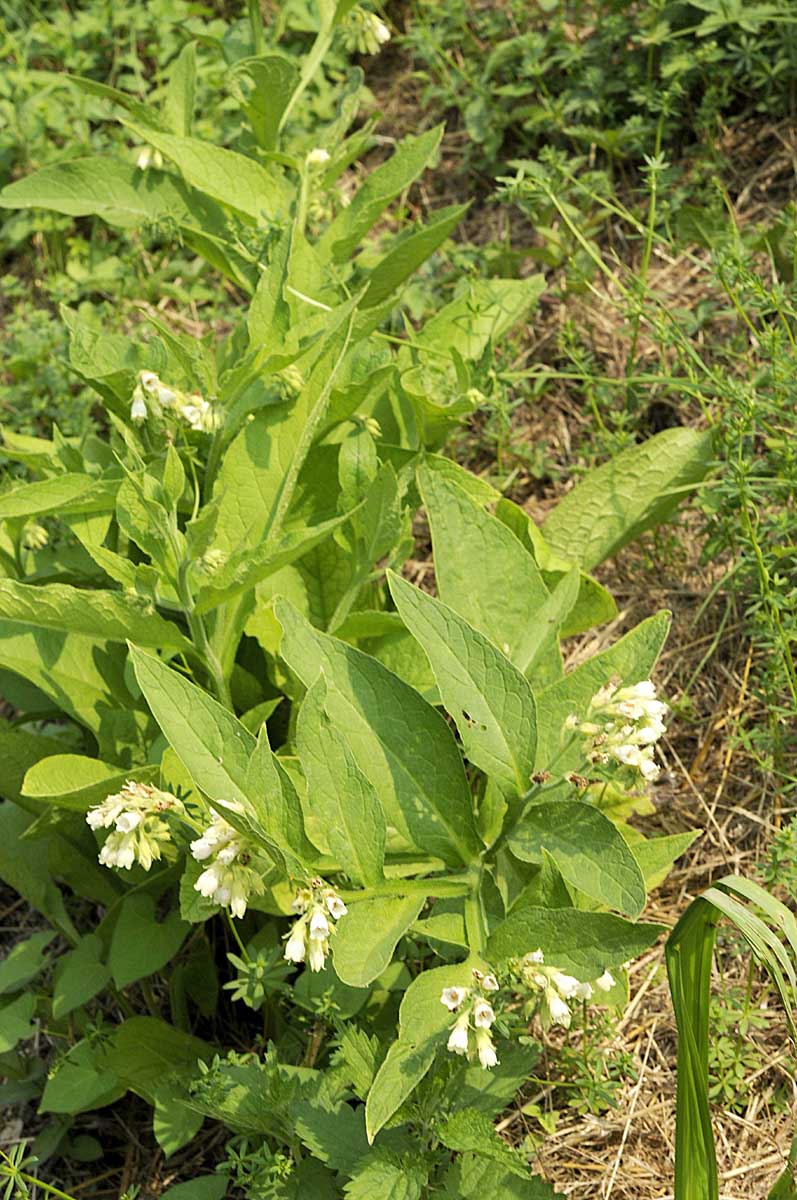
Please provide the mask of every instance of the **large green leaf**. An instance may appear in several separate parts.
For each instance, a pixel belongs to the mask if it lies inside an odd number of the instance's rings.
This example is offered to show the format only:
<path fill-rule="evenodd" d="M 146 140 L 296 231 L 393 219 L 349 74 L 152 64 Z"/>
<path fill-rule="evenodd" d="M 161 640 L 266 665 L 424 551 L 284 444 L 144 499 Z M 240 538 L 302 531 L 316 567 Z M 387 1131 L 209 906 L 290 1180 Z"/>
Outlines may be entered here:
<path fill-rule="evenodd" d="M 214 546 L 227 554 L 237 553 L 259 546 L 267 534 L 279 532 L 293 496 L 300 470 L 328 405 L 334 380 L 346 350 L 349 338 L 353 305 L 347 304 L 334 314 L 331 330 L 299 395 L 292 401 L 267 407 L 248 421 L 227 450 L 213 490 L 218 506 Z"/>
<path fill-rule="evenodd" d="M 300 809 L 294 791 L 285 786 L 264 733 L 257 740 L 232 713 L 197 686 L 153 656 L 131 647 L 130 654 L 139 685 L 163 733 L 193 779 L 210 799 L 219 802 L 231 801 L 241 806 L 245 814 L 245 831 L 258 838 L 270 852 L 277 843 L 281 851 L 301 856 L 311 850 L 304 840 Z M 231 810 L 226 816 L 234 826 L 239 819 Z"/>
<path fill-rule="evenodd" d="M 54 933 L 48 930 L 34 934 L 25 940 L 17 943 L 0 963 L 0 995 L 20 990 L 40 973 L 49 962 L 49 956 L 44 952 L 53 939 Z"/>
<path fill-rule="evenodd" d="M 38 627 L 85 635 L 113 642 L 125 642 L 129 639 L 143 646 L 168 648 L 192 655 L 194 646 L 181 632 L 177 626 L 154 611 L 147 611 L 146 603 L 119 592 L 81 589 L 65 584 L 54 583 L 41 585 L 26 584 L 9 579 L 0 579 L 0 610 L 5 618 Z"/>
<path fill-rule="evenodd" d="M 98 1041 L 83 1040 L 70 1049 L 47 1080 L 40 1104 L 40 1112 L 62 1113 L 71 1115 L 107 1106 L 124 1095 L 126 1088 L 104 1064 L 102 1044 Z"/>
<path fill-rule="evenodd" d="M 489 776 L 514 793 L 522 795 L 528 790 L 533 769 L 536 741 L 536 711 L 533 693 L 527 680 L 500 650 L 449 607 L 389 572 L 388 576 L 391 593 L 404 623 L 421 644 L 431 664 L 444 705 L 456 722 L 466 756 Z"/>
<path fill-rule="evenodd" d="M 194 684 L 153 656 L 131 646 L 130 653 L 136 677 L 154 717 L 172 747 L 192 777 L 210 798 L 247 805 L 246 780 L 249 760 L 256 746 L 256 740 L 231 712 Z"/>
<path fill-rule="evenodd" d="M 544 535 L 551 548 L 589 570 L 616 552 L 629 541 L 671 517 L 678 504 L 706 474 L 712 458 L 712 438 L 710 433 L 699 433 L 687 427 L 663 431 L 640 445 L 631 447 L 591 472 L 556 505 L 545 522 Z"/>
<path fill-rule="evenodd" d="M 413 980 L 402 999 L 399 1015 L 399 1037 L 391 1046 L 369 1090 L 366 1106 L 366 1130 L 370 1142 L 412 1093 L 430 1068 L 438 1048 L 447 1037 L 453 1016 L 440 1000 L 443 989 L 452 986 L 471 986 L 472 975 L 468 964 L 458 964 L 424 971 Z"/>
<path fill-rule="evenodd" d="M 342 210 L 325 231 L 320 244 L 322 252 L 329 253 L 335 262 L 346 262 L 389 203 L 413 181 L 429 163 L 442 138 L 443 126 L 440 125 L 418 136 L 404 139 L 389 160 L 370 173 L 348 206 Z"/>
<path fill-rule="evenodd" d="M 235 64 L 230 75 L 231 83 L 248 118 L 258 144 L 267 151 L 276 150 L 281 118 L 299 80 L 299 70 L 295 61 L 286 55 L 271 53 L 259 56 L 240 59 Z"/>
<path fill-rule="evenodd" d="M 350 518 L 351 514 L 347 513 L 318 524 L 285 531 L 276 538 L 262 541 L 252 548 L 234 553 L 223 566 L 213 575 L 210 583 L 199 590 L 196 608 L 198 612 L 205 612 L 246 592 L 297 559 L 302 558 L 328 538 L 331 533 Z"/>
<path fill-rule="evenodd" d="M 318 632 L 287 602 L 278 600 L 274 608 L 283 632 L 281 655 L 306 686 L 311 687 L 322 671 L 331 687 L 327 699 L 330 715 L 345 733 L 359 768 L 375 787 L 389 822 L 413 844 L 453 865 L 470 862 L 480 851 L 462 759 L 453 736 L 444 719 L 414 691 L 373 658 L 336 639 Z"/>
<path fill-rule="evenodd" d="M 134 712 L 134 702 L 125 680 L 125 654 L 122 648 L 87 636 L 34 627 L 14 621 L 0 620 L 0 664 L 34 685 L 51 698 L 55 706 L 85 725 L 101 738 L 103 746 L 112 745 L 117 735 L 126 735 L 133 742 L 144 715 Z"/>
<path fill-rule="evenodd" d="M 157 780 L 158 766 L 120 768 L 98 758 L 77 754 L 51 754 L 40 759 L 26 772 L 21 795 L 44 804 L 52 804 L 61 809 L 72 809 L 77 812 L 84 812 L 126 784 L 127 780 L 135 780 L 141 784 L 151 784 Z"/>
<path fill-rule="evenodd" d="M 494 341 L 509 329 L 536 304 L 545 286 L 544 276 L 534 275 L 522 280 L 504 279 L 476 279 L 471 281 L 458 297 L 446 305 L 427 321 L 416 337 L 416 345 L 438 352 L 455 350 L 464 360 L 474 360 L 480 357 L 490 341 Z"/>
<path fill-rule="evenodd" d="M 84 812 L 111 794 L 118 792 L 128 780 L 144 783 L 156 783 L 159 773 L 158 765 L 152 765 L 124 769 L 89 756 L 57 753 L 42 758 L 30 767 L 25 775 L 21 793 L 24 797 L 61 808 Z"/>
<path fill-rule="evenodd" d="M 570 713 L 584 717 L 591 698 L 616 675 L 626 686 L 649 677 L 666 638 L 670 623 L 670 614 L 664 611 L 642 622 L 608 649 L 590 658 L 559 681 L 540 692 L 537 697 L 539 719 L 536 770 L 554 770 L 560 775 L 583 766 L 583 751 L 580 739 L 571 735 L 564 726 Z"/>
<path fill-rule="evenodd" d="M 96 934 L 90 934 L 83 937 L 75 948 L 59 958 L 53 982 L 53 1016 L 57 1021 L 89 1001 L 108 984 L 111 978 L 110 968 L 101 961 L 103 946 L 101 937 Z"/>
<path fill-rule="evenodd" d="M 425 902 L 425 896 L 416 894 L 411 897 L 379 897 L 350 903 L 348 914 L 339 921 L 333 943 L 334 968 L 340 979 L 353 987 L 366 987 L 389 966 L 397 943 L 417 918 Z M 397 893 L 401 883 L 397 880 Z M 429 891 L 433 891 L 433 880 Z"/>
<path fill-rule="evenodd" d="M 79 938 L 66 909 L 62 895 L 53 878 L 47 852 L 40 843 L 24 838 L 24 834 L 33 819 L 12 802 L 6 801 L 0 804 L 0 879 L 23 897 L 27 904 L 41 913 L 74 945 Z"/>
<path fill-rule="evenodd" d="M 144 223 L 172 221 L 182 226 L 190 226 L 221 234 L 224 228 L 220 210 L 210 201 L 193 193 L 178 179 L 168 174 L 143 172 L 132 164 L 101 156 L 76 159 L 47 166 L 5 187 L 0 194 L 0 208 L 18 208 L 41 207 L 72 216 L 99 215 L 110 224 L 125 227 L 135 227 Z"/>
<path fill-rule="evenodd" d="M 276 169 L 264 167 L 254 159 L 225 148 L 191 137 L 179 137 L 125 121 L 126 125 L 143 141 L 147 141 L 173 162 L 181 172 L 187 182 L 215 200 L 241 212 L 262 223 L 281 215 L 285 216 L 290 192 L 284 180 Z"/>
<path fill-rule="evenodd" d="M 417 473 L 423 502 L 429 517 L 433 542 L 435 573 L 440 599 L 498 646 L 522 672 L 526 673 L 546 642 L 550 646 L 555 642 L 557 628 L 551 624 L 547 610 L 550 594 L 534 559 L 509 529 L 442 473 L 423 466 Z"/>
<path fill-rule="evenodd" d="M 368 286 L 361 304 L 362 309 L 375 307 L 387 299 L 444 241 L 460 221 L 468 209 L 468 204 L 450 206 L 435 213 L 429 223 L 417 230 L 399 236 L 370 273 Z"/>
<path fill-rule="evenodd" d="M 563 877 L 569 884 L 600 903 L 635 917 L 642 911 L 646 898 L 644 878 L 633 854 L 615 825 L 595 807 L 583 801 L 557 800 L 531 805 L 513 829 L 509 838 L 509 847 L 516 857 L 526 862 L 543 863 L 543 849 L 550 854 Z"/>
<path fill-rule="evenodd" d="M 212 1048 L 201 1040 L 177 1029 L 156 1017 L 136 1016 L 128 1019 L 116 1028 L 102 1056 L 102 1064 L 131 1089 L 150 1103 L 154 1102 L 156 1094 L 166 1081 L 173 1079 L 185 1082 L 198 1073 L 197 1063 L 212 1058 Z"/>
<path fill-rule="evenodd" d="M 87 475 L 77 474 L 65 474 L 37 482 L 22 484 L 0 495 L 0 520 L 56 514 L 63 516 L 79 513 L 113 512 L 118 483 L 110 484 L 99 482 Z"/>
<path fill-rule="evenodd" d="M 541 949 L 547 963 L 584 981 L 590 981 L 599 977 L 607 967 L 619 965 L 635 957 L 650 946 L 666 928 L 660 925 L 647 923 L 634 923 L 612 914 L 587 912 L 569 908 L 549 909 L 525 904 L 522 898 L 506 918 L 495 928 L 488 941 L 486 952 L 488 959 L 498 965 L 512 958 Z"/>
<path fill-rule="evenodd" d="M 382 881 L 386 830 L 384 815 L 374 786 L 360 768 L 345 738 L 330 717 L 326 706 L 327 686 L 323 673 L 307 692 L 300 708 L 296 734 L 297 748 L 307 782 L 315 816 L 326 826 L 329 850 L 352 879 L 367 886 Z"/>

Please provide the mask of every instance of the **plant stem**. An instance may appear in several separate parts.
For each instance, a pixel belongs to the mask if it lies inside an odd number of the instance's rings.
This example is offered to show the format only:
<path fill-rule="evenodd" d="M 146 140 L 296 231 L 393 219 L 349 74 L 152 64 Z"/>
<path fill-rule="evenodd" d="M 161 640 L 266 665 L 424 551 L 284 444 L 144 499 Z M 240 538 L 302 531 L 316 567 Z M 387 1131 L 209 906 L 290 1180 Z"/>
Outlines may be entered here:
<path fill-rule="evenodd" d="M 464 875 L 459 877 L 414 879 L 399 879 L 356 890 L 342 890 L 338 893 L 344 901 L 374 898 L 381 896 L 396 896 L 421 893 L 427 896 L 468 896 L 472 890 L 472 876 Z"/>
<path fill-rule="evenodd" d="M 248 15 L 254 56 L 262 55 L 264 48 L 263 30 L 262 17 L 259 0 L 247 0 Z"/>
<path fill-rule="evenodd" d="M 193 598 L 187 576 L 189 563 L 182 561 L 178 570 L 177 589 L 195 646 L 211 679 L 217 698 L 224 706 L 231 710 L 233 706 L 229 689 L 220 661 L 208 638 L 204 622 L 200 614 L 196 612 Z"/>
<path fill-rule="evenodd" d="M 6 1160 L 5 1164 L 0 1162 L 0 1178 L 15 1180 L 20 1180 L 35 1187 L 60 1200 L 77 1200 L 74 1196 L 67 1194 L 58 1188 L 20 1170 L 13 1165 L 4 1152 L 0 1151 Z"/>
<path fill-rule="evenodd" d="M 481 955 L 487 939 L 487 933 L 480 893 L 482 874 L 483 867 L 479 866 L 471 875 L 471 886 L 465 900 L 465 908 L 464 912 L 465 922 L 466 938 L 470 952 Z"/>

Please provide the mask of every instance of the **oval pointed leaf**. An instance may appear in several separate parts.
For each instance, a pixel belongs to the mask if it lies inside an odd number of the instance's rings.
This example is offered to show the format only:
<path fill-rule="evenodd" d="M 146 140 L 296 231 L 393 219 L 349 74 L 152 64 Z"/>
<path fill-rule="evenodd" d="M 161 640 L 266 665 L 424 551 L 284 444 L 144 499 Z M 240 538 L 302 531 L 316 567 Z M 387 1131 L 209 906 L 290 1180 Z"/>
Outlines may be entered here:
<path fill-rule="evenodd" d="M 544 524 L 545 538 L 553 550 L 577 562 L 584 570 L 590 570 L 643 532 L 670 518 L 680 502 L 706 474 L 712 458 L 712 434 L 687 428 L 667 429 L 642 443 L 623 451 L 610 461 L 593 470 L 556 505 Z"/>
<path fill-rule="evenodd" d="M 536 711 L 533 693 L 527 680 L 500 650 L 449 607 L 389 572 L 388 576 L 391 593 L 404 623 L 423 648 L 433 669 L 444 705 L 456 722 L 466 755 L 474 764 L 509 790 L 522 794 L 528 789 L 534 761 L 536 742 Z"/>
<path fill-rule="evenodd" d="M 389 966 L 397 943 L 418 916 L 425 902 L 425 895 L 417 895 L 410 897 L 382 897 L 350 903 L 348 914 L 339 921 L 333 943 L 333 956 L 335 972 L 343 982 L 355 987 L 366 987 Z"/>
<path fill-rule="evenodd" d="M 526 862 L 543 863 L 543 849 L 550 854 L 561 874 L 568 883 L 594 900 L 635 917 L 642 911 L 646 898 L 644 878 L 634 856 L 614 824 L 596 808 L 586 802 L 561 800 L 535 804 L 527 810 L 510 835 L 509 846 L 514 856 Z"/>
<path fill-rule="evenodd" d="M 496 966 L 541 948 L 547 962 L 583 981 L 591 981 L 599 977 L 606 968 L 621 964 L 635 957 L 650 946 L 666 930 L 665 926 L 649 923 L 635 923 L 609 913 L 586 912 L 572 908 L 549 909 L 525 904 L 521 900 L 503 922 L 497 926 L 487 942 L 486 957 Z"/>
<path fill-rule="evenodd" d="M 329 850 L 353 880 L 366 885 L 382 881 L 386 831 L 384 815 L 375 788 L 359 767 L 345 739 L 328 714 L 326 707 L 327 686 L 322 676 L 308 691 L 300 708 L 296 737 L 298 752 L 307 781 L 314 812 L 326 827 Z"/>
<path fill-rule="evenodd" d="M 327 698 L 330 715 L 344 732 L 359 767 L 376 789 L 388 820 L 408 841 L 452 865 L 471 862 L 480 850 L 463 763 L 454 738 L 443 717 L 406 684 L 370 656 L 313 628 L 286 600 L 276 600 L 275 613 L 283 631 L 280 654 L 309 689 L 322 670 L 332 687 Z"/>

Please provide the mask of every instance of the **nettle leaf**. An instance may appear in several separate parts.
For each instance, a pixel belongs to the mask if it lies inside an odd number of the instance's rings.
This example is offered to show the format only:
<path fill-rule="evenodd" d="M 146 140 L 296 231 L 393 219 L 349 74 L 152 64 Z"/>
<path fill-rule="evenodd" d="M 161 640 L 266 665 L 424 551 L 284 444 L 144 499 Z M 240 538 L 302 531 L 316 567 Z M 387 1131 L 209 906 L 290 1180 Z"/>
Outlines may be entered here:
<path fill-rule="evenodd" d="M 453 1163 L 444 1180 L 443 1200 L 484 1200 L 485 1196 L 492 1200 L 565 1200 L 564 1196 L 554 1191 L 551 1185 L 537 1175 L 523 1180 L 516 1175 L 500 1169 L 494 1159 L 473 1153 L 464 1153 Z"/>
<path fill-rule="evenodd" d="M 288 602 L 277 600 L 274 611 L 283 631 L 280 654 L 308 689 L 322 670 L 330 687 L 326 698 L 329 715 L 345 733 L 360 770 L 374 785 L 388 821 L 411 843 L 451 865 L 468 864 L 480 851 L 463 763 L 454 738 L 443 717 L 423 699 L 376 660 L 337 639 L 316 631 Z"/>
<path fill-rule="evenodd" d="M 645 881 L 636 859 L 616 826 L 591 804 L 576 799 L 537 802 L 528 808 L 509 836 L 508 843 L 513 854 L 524 862 L 543 863 L 543 849 L 549 853 L 563 877 L 569 884 L 600 903 L 635 917 L 641 913 L 646 900 Z"/>
<path fill-rule="evenodd" d="M 74 754 L 53 754 L 40 759 L 25 774 L 21 793 L 24 797 L 61 808 L 84 812 L 110 795 L 119 791 L 128 780 L 144 783 L 152 783 L 158 780 L 159 768 L 155 765 L 123 769 L 95 758 Z"/>
<path fill-rule="evenodd" d="M 127 895 L 122 903 L 114 925 L 109 954 L 109 966 L 117 987 L 123 988 L 160 970 L 169 963 L 181 946 L 190 929 L 189 924 L 183 921 L 178 912 L 170 912 L 161 923 L 157 921 L 155 899 L 145 893 Z"/>
<path fill-rule="evenodd" d="M 527 680 L 499 649 L 450 608 L 388 571 L 391 595 L 406 626 L 421 644 L 432 666 L 444 705 L 456 722 L 466 755 L 474 764 L 509 790 L 521 794 L 528 790 L 536 746 L 536 713 L 533 693 Z"/>
<path fill-rule="evenodd" d="M 13 947 L 0 964 L 0 996 L 18 990 L 32 980 L 42 971 L 49 961 L 49 956 L 44 953 L 54 936 L 50 930 L 36 934 Z"/>
<path fill-rule="evenodd" d="M 574 738 L 568 749 L 563 748 L 568 735 L 564 727 L 569 714 L 584 715 L 592 697 L 616 675 L 625 686 L 649 678 L 665 642 L 670 624 L 670 613 L 663 611 L 642 622 L 605 651 L 592 657 L 560 680 L 540 692 L 537 697 L 538 709 L 540 716 L 535 770 L 546 770 L 551 766 L 559 776 L 583 766 L 583 752 L 579 737 Z"/>
<path fill-rule="evenodd" d="M 643 532 L 669 519 L 679 503 L 706 475 L 712 458 L 712 434 L 687 428 L 666 429 L 640 445 L 630 447 L 602 466 L 591 471 L 553 508 L 544 525 L 544 536 L 553 550 L 577 561 L 582 568 L 590 570 Z"/>
<path fill-rule="evenodd" d="M 362 1107 L 356 1109 L 344 1102 L 328 1107 L 309 1100 L 297 1102 L 293 1110 L 293 1118 L 295 1129 L 302 1142 L 312 1155 L 333 1169 L 349 1175 L 354 1171 L 357 1164 L 369 1151 L 364 1122 L 364 1113 Z"/>
<path fill-rule="evenodd" d="M 5 618 L 40 627 L 81 634 L 110 641 L 125 642 L 130 639 L 144 646 L 170 648 L 192 656 L 195 652 L 192 644 L 171 621 L 166 620 L 153 610 L 147 612 L 145 604 L 119 592 L 82 589 L 63 584 L 32 585 L 9 579 L 0 579 L 0 608 Z"/>
<path fill-rule="evenodd" d="M 460 1153 L 474 1152 L 500 1163 L 504 1168 L 523 1179 L 531 1179 L 530 1171 L 522 1155 L 501 1139 L 489 1117 L 483 1113 L 471 1108 L 465 1108 L 455 1113 L 442 1124 L 437 1126 L 436 1132 L 441 1141 L 447 1148 Z"/>
<path fill-rule="evenodd" d="M 323 673 L 308 691 L 300 707 L 296 735 L 296 744 L 311 795 L 314 812 L 326 827 L 330 852 L 354 881 L 366 885 L 379 883 L 383 877 L 386 829 L 384 815 L 374 786 L 361 770 L 345 738 L 330 718 L 326 706 L 327 686 Z"/>
<path fill-rule="evenodd" d="M 428 1168 L 416 1154 L 402 1154 L 380 1148 L 368 1153 L 343 1189 L 346 1200 L 373 1200 L 378 1197 L 382 1200 L 422 1200 L 428 1184 Z"/>
<path fill-rule="evenodd" d="M 649 923 L 634 923 L 611 914 L 588 912 L 568 908 L 548 909 L 526 904 L 521 900 L 490 936 L 485 954 L 496 965 L 539 949 L 543 951 L 546 962 L 583 981 L 591 981 L 599 977 L 607 967 L 613 967 L 637 956 L 650 946 L 666 930 L 665 926 Z"/>
<path fill-rule="evenodd" d="M 341 210 L 322 236 L 319 247 L 321 253 L 330 255 L 335 263 L 348 261 L 363 238 L 377 220 L 387 205 L 423 171 L 436 151 L 442 137 L 444 126 L 440 125 L 418 136 L 403 139 L 390 159 L 369 174 L 347 207 Z"/>
<path fill-rule="evenodd" d="M 57 1021 L 96 996 L 111 980 L 111 969 L 102 962 L 103 945 L 102 940 L 97 934 L 83 936 L 76 947 L 58 960 L 53 983 L 53 1016 Z"/>
<path fill-rule="evenodd" d="M 343 982 L 355 987 L 365 987 L 384 972 L 391 962 L 397 943 L 417 918 L 425 902 L 425 895 L 416 895 L 408 897 L 382 897 L 350 902 L 348 914 L 341 919 L 336 928 L 336 934 L 332 943 L 335 972 Z M 433 880 L 429 889 L 433 892 Z"/>
<path fill-rule="evenodd" d="M 418 470 L 418 483 L 431 526 L 434 553 L 435 573 L 440 599 L 503 650 L 507 657 L 525 674 L 545 644 L 555 640 L 559 627 L 546 610 L 551 598 L 534 558 L 509 529 L 454 483 L 438 471 L 423 467 Z"/>
<path fill-rule="evenodd" d="M 180 1082 L 166 1085 L 157 1089 L 153 1097 L 153 1131 L 156 1141 L 167 1157 L 189 1143 L 200 1130 L 204 1122 L 204 1115 L 192 1109 L 182 1101 L 181 1097 L 184 1093 L 184 1084 Z"/>
<path fill-rule="evenodd" d="M 263 166 L 254 159 L 233 151 L 193 137 L 180 137 L 135 124 L 132 120 L 122 122 L 143 141 L 147 141 L 177 166 L 187 182 L 217 201 L 241 212 L 259 222 L 264 222 L 285 212 L 290 196 L 288 185 L 277 171 Z"/>
<path fill-rule="evenodd" d="M 366 1128 L 370 1143 L 408 1098 L 429 1070 L 438 1048 L 447 1038 L 453 1016 L 440 1001 L 442 990 L 450 986 L 469 986 L 472 981 L 471 964 L 462 963 L 427 970 L 416 977 L 407 989 L 400 1006 L 398 1039 L 392 1044 L 368 1094 L 366 1106 Z"/>

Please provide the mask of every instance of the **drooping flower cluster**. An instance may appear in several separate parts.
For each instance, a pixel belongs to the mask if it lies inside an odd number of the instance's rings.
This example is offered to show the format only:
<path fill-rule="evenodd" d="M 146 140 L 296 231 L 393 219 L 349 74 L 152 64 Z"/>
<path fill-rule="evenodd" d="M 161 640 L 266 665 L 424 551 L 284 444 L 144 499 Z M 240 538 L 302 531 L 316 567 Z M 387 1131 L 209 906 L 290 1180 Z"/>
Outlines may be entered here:
<path fill-rule="evenodd" d="M 391 35 L 389 28 L 376 14 L 356 4 L 349 12 L 340 27 L 347 49 L 365 55 L 374 55 L 380 52 L 383 45 L 390 41 Z"/>
<path fill-rule="evenodd" d="M 132 420 L 138 423 L 145 421 L 149 415 L 148 400 L 159 405 L 161 410 L 170 410 L 192 429 L 198 431 L 211 431 L 215 424 L 215 417 L 211 405 L 197 392 L 187 394 L 176 388 L 170 387 L 163 383 L 154 371 L 141 371 L 133 395 L 130 414 Z"/>
<path fill-rule="evenodd" d="M 195 890 L 222 907 L 229 908 L 233 916 L 240 918 L 244 917 L 250 896 L 260 894 L 265 890 L 261 876 L 252 864 L 256 850 L 248 839 L 221 817 L 217 816 L 199 838 L 191 842 L 191 854 L 197 862 L 209 862 L 194 884 Z"/>
<path fill-rule="evenodd" d="M 446 1047 L 450 1052 L 470 1058 L 476 1054 L 483 1069 L 488 1069 L 497 1065 L 498 1061 L 490 1030 L 495 1021 L 495 1012 L 486 994 L 498 992 L 499 985 L 494 975 L 473 969 L 474 986 L 470 988 L 454 986 L 443 989 L 440 1002 L 453 1013 L 459 1013 L 451 1029 Z"/>
<path fill-rule="evenodd" d="M 324 967 L 329 949 L 329 939 L 335 930 L 335 923 L 349 911 L 342 899 L 320 878 L 314 877 L 307 886 L 299 890 L 292 904 L 293 911 L 299 915 L 287 938 L 283 958 L 298 965 L 306 961 L 311 971 L 321 971 Z"/>
<path fill-rule="evenodd" d="M 654 746 L 665 731 L 664 719 L 669 707 L 657 698 L 654 684 L 649 680 L 622 688 L 614 681 L 598 690 L 590 702 L 586 720 L 582 721 L 574 714 L 567 718 L 566 727 L 583 733 L 588 740 L 588 755 L 593 763 L 607 763 L 612 760 L 639 773 L 645 780 L 652 781 L 658 777 L 660 769 L 654 758 Z"/>
<path fill-rule="evenodd" d="M 151 786 L 129 780 L 119 793 L 110 795 L 100 804 L 89 809 L 85 819 L 93 830 L 115 827 L 108 836 L 99 854 L 99 862 L 106 866 L 130 869 L 137 862 L 147 871 L 153 862 L 161 859 L 163 845 L 170 840 L 170 829 L 162 814 L 170 810 L 182 815 L 183 805 L 177 797 Z"/>
<path fill-rule="evenodd" d="M 539 949 L 525 955 L 520 964 L 520 974 L 527 987 L 534 993 L 541 993 L 539 1014 L 544 1030 L 553 1025 L 559 1025 L 566 1029 L 570 1026 L 572 1016 L 568 1001 L 589 1001 L 596 991 L 607 993 L 615 986 L 615 979 L 607 969 L 593 982 L 583 982 L 553 967 L 545 966 L 543 952 Z"/>
<path fill-rule="evenodd" d="M 29 523 L 24 527 L 22 539 L 25 548 L 35 552 L 43 549 L 49 544 L 49 535 L 47 529 L 40 524 L 34 521 Z"/>

